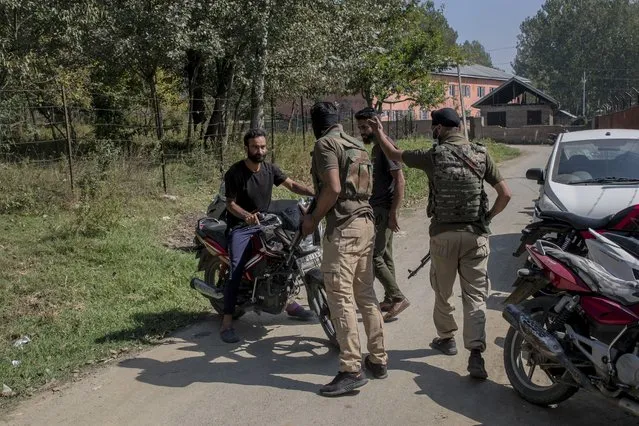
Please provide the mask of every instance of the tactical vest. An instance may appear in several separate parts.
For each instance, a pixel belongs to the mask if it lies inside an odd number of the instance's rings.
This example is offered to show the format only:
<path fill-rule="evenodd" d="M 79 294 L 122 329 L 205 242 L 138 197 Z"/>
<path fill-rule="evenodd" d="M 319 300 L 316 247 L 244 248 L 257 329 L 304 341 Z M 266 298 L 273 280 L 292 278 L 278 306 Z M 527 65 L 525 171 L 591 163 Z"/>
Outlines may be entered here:
<path fill-rule="evenodd" d="M 368 201 L 372 194 L 373 180 L 373 166 L 368 154 L 363 144 L 358 140 L 337 129 L 334 129 L 321 138 L 331 139 L 341 144 L 344 152 L 344 157 L 339 159 L 339 171 L 341 190 L 338 200 L 349 200 Z M 318 173 L 313 173 L 314 184 L 321 191 L 321 184 Z"/>
<path fill-rule="evenodd" d="M 428 216 L 433 218 L 437 223 L 471 223 L 484 219 L 488 211 L 488 199 L 483 187 L 484 176 L 486 171 L 487 152 L 485 147 L 475 144 L 454 145 L 443 143 L 436 146 L 433 152 L 433 159 L 434 165 L 433 178 L 430 184 L 428 212 Z"/>

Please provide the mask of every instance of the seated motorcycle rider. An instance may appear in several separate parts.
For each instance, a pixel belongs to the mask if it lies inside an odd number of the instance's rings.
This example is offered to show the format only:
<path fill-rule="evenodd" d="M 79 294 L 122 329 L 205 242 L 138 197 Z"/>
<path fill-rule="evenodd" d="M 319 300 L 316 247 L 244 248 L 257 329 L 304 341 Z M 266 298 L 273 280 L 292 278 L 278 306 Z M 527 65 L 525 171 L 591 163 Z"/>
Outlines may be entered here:
<path fill-rule="evenodd" d="M 247 157 L 232 165 L 224 176 L 225 192 L 227 203 L 227 227 L 229 231 L 230 277 L 224 288 L 224 314 L 220 334 L 221 339 L 227 343 L 234 343 L 240 340 L 232 326 L 232 320 L 238 296 L 238 291 L 244 268 L 250 253 L 247 249 L 252 236 L 260 231 L 258 213 L 266 211 L 271 201 L 273 185 L 277 186 L 282 185 L 298 195 L 314 196 L 314 190 L 289 178 L 274 164 L 265 161 L 267 150 L 266 132 L 262 129 L 250 129 L 244 136 L 244 144 Z M 310 320 L 314 314 L 293 301 L 286 308 L 288 315 L 303 320 Z"/>

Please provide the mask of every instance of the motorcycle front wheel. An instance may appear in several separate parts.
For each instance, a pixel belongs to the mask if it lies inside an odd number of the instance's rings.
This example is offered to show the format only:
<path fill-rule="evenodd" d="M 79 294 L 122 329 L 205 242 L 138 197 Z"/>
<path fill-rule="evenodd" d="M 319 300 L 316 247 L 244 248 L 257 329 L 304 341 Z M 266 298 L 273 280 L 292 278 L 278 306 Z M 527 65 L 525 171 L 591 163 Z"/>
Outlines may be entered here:
<path fill-rule="evenodd" d="M 322 274 L 318 270 L 309 272 L 305 280 L 306 282 L 307 297 L 309 306 L 316 314 L 323 329 L 329 341 L 334 348 L 339 349 L 339 345 L 336 334 L 335 328 L 331 320 L 330 311 L 328 304 L 326 293 L 323 282 Z"/>
<path fill-rule="evenodd" d="M 506 373 L 513 388 L 523 399 L 531 403 L 542 406 L 548 406 L 565 401 L 577 392 L 580 388 L 557 381 L 565 371 L 559 364 L 543 357 L 526 342 L 521 334 L 511 327 L 506 335 L 503 354 Z M 557 301 L 555 297 L 538 297 L 524 302 L 520 305 L 526 314 L 546 327 L 557 315 L 552 308 Z"/>

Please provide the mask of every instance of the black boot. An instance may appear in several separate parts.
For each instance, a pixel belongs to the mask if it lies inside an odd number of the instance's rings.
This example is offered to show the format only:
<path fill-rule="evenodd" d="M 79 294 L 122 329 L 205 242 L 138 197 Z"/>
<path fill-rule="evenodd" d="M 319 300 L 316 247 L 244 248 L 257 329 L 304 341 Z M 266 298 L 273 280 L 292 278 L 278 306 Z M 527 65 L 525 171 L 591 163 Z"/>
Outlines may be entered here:
<path fill-rule="evenodd" d="M 348 393 L 365 385 L 368 381 L 368 380 L 361 371 L 357 373 L 339 372 L 337 375 L 331 382 L 320 389 L 320 394 L 327 396 L 336 396 Z"/>
<path fill-rule="evenodd" d="M 470 355 L 468 365 L 468 371 L 471 377 L 481 380 L 487 379 L 488 375 L 485 366 L 484 359 L 482 358 L 481 351 L 477 349 L 472 349 Z"/>

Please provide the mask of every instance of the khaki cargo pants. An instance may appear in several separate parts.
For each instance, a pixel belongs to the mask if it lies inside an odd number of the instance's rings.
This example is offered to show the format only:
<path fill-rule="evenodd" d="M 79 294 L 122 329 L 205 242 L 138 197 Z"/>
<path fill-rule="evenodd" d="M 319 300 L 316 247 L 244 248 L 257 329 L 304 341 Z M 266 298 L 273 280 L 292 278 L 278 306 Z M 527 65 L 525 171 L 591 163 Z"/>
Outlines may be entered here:
<path fill-rule="evenodd" d="M 453 316 L 454 306 L 451 302 L 453 287 L 457 274 L 459 275 L 462 294 L 463 316 L 463 335 L 465 348 L 469 350 L 476 349 L 485 350 L 486 346 L 485 324 L 486 320 L 486 301 L 489 290 L 489 282 L 487 274 L 487 268 L 489 252 L 488 238 L 469 232 L 444 232 L 431 238 L 431 263 L 430 278 L 432 287 L 435 293 L 435 303 L 433 317 L 439 338 L 448 338 L 453 337 L 458 328 Z"/>
<path fill-rule="evenodd" d="M 373 285 L 374 278 L 372 261 L 374 246 L 374 224 L 371 218 L 357 218 L 344 229 L 333 231 L 331 235 L 326 235 L 323 242 L 323 256 L 321 268 L 323 275 L 332 321 L 335 327 L 340 349 L 340 372 L 360 372 L 362 359 L 355 303 L 361 314 L 368 341 L 367 349 L 371 355 L 371 362 L 378 364 L 387 364 L 387 357 L 384 346 L 382 317 Z"/>

